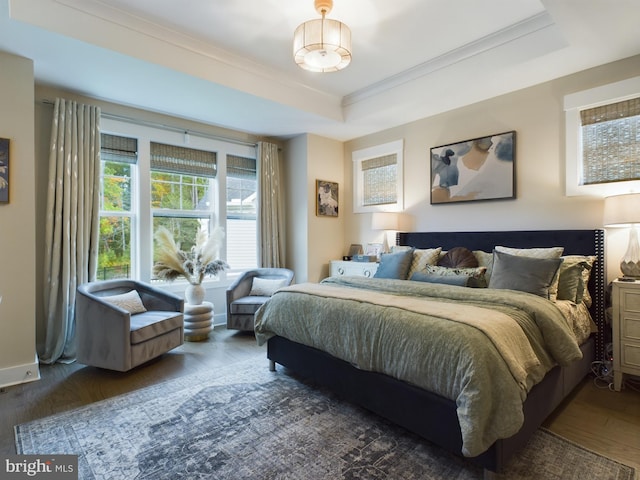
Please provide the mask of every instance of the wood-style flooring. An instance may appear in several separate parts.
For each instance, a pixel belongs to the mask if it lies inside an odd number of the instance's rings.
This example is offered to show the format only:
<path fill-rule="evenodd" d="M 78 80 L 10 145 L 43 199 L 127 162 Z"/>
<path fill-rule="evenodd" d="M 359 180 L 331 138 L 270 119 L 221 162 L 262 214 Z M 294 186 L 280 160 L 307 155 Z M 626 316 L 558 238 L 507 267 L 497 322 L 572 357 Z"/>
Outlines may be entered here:
<path fill-rule="evenodd" d="M 221 367 L 253 358 L 257 368 L 268 368 L 266 357 L 266 346 L 258 347 L 253 334 L 226 330 L 223 326 L 215 329 L 207 341 L 188 343 L 141 367 L 127 373 L 111 372 L 78 364 L 41 366 L 41 380 L 4 389 L 0 394 L 0 455 L 15 454 L 14 425 L 75 408 L 181 376 L 212 371 Z M 627 388 L 619 393 L 597 387 L 592 378 L 587 378 L 545 423 L 546 427 L 571 441 L 636 468 L 640 476 L 640 392 Z"/>

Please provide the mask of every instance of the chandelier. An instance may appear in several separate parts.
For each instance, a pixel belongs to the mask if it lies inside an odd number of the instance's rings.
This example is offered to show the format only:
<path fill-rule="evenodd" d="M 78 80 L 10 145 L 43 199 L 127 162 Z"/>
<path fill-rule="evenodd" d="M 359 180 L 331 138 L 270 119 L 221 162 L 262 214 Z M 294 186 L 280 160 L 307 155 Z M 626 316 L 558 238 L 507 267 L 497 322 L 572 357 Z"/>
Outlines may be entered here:
<path fill-rule="evenodd" d="M 333 0 L 314 0 L 314 7 L 323 18 L 306 21 L 298 26 L 294 32 L 293 51 L 295 62 L 303 69 L 315 72 L 332 72 L 344 69 L 351 61 L 351 32 L 348 26 L 339 21 L 324 18 L 330 12 L 333 6 Z"/>

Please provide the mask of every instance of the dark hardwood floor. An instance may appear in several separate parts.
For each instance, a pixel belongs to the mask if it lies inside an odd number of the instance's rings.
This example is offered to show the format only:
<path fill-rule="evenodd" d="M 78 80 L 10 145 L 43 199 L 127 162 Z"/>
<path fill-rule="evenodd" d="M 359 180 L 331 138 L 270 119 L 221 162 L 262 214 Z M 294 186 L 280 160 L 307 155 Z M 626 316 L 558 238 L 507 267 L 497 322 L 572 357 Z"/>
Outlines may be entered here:
<path fill-rule="evenodd" d="M 126 373 L 112 372 L 77 364 L 41 366 L 41 380 L 26 384 L 6 388 L 0 395 L 0 454 L 15 454 L 14 425 L 82 406 L 174 378 L 195 373 L 214 372 L 221 367 L 254 358 L 257 368 L 268 368 L 266 357 L 266 347 L 259 347 L 252 334 L 230 331 L 221 326 L 215 330 L 206 342 L 186 343 L 182 346 L 142 367 Z M 587 378 L 544 424 L 547 428 L 576 443 L 632 466 L 640 472 L 640 392 L 627 388 L 620 392 L 597 388 L 591 378 Z"/>

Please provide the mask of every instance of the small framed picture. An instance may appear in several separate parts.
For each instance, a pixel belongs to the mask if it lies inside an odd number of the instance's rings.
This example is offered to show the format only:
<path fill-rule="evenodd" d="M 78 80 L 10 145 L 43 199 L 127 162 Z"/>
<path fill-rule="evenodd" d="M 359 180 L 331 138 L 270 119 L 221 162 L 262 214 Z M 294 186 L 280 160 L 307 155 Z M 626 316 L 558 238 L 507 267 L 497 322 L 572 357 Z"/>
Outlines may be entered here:
<path fill-rule="evenodd" d="M 338 183 L 322 180 L 316 180 L 317 207 L 316 212 L 317 216 L 338 217 L 339 200 L 338 191 Z"/>
<path fill-rule="evenodd" d="M 365 251 L 365 255 L 374 256 L 379 259 L 382 252 L 383 244 L 381 243 L 368 243 Z"/>
<path fill-rule="evenodd" d="M 363 248 L 361 244 L 351 244 L 348 254 L 349 257 L 353 257 L 353 256 L 362 254 L 363 252 Z"/>

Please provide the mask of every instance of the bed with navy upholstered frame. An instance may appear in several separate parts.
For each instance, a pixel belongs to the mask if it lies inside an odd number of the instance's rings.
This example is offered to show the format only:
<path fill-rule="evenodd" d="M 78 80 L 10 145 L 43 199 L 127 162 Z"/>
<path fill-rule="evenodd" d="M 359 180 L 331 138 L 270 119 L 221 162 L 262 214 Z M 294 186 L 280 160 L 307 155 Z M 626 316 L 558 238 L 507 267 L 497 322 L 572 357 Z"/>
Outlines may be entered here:
<path fill-rule="evenodd" d="M 399 232 L 395 243 L 422 249 L 440 247 L 445 251 L 461 245 L 469 249 L 491 252 L 496 245 L 524 248 L 564 246 L 564 254 L 589 255 L 597 257 L 590 276 L 588 288 L 593 300 L 589 311 L 599 330 L 581 345 L 584 358 L 565 367 L 557 366 L 547 373 L 543 380 L 531 389 L 523 405 L 524 423 L 519 432 L 509 438 L 499 439 L 484 452 L 470 459 L 484 468 L 487 476 L 500 471 L 516 451 L 524 446 L 533 433 L 590 371 L 593 358 L 603 358 L 605 325 L 604 306 L 604 232 L 600 230 L 545 230 L 539 231 L 445 232 Z M 272 368 L 280 364 L 317 383 L 328 388 L 349 401 L 356 403 L 396 423 L 451 452 L 460 454 L 462 443 L 461 432 L 454 401 L 383 374 L 359 369 L 318 349 L 309 347 L 276 335 L 268 340 L 268 355 Z"/>

